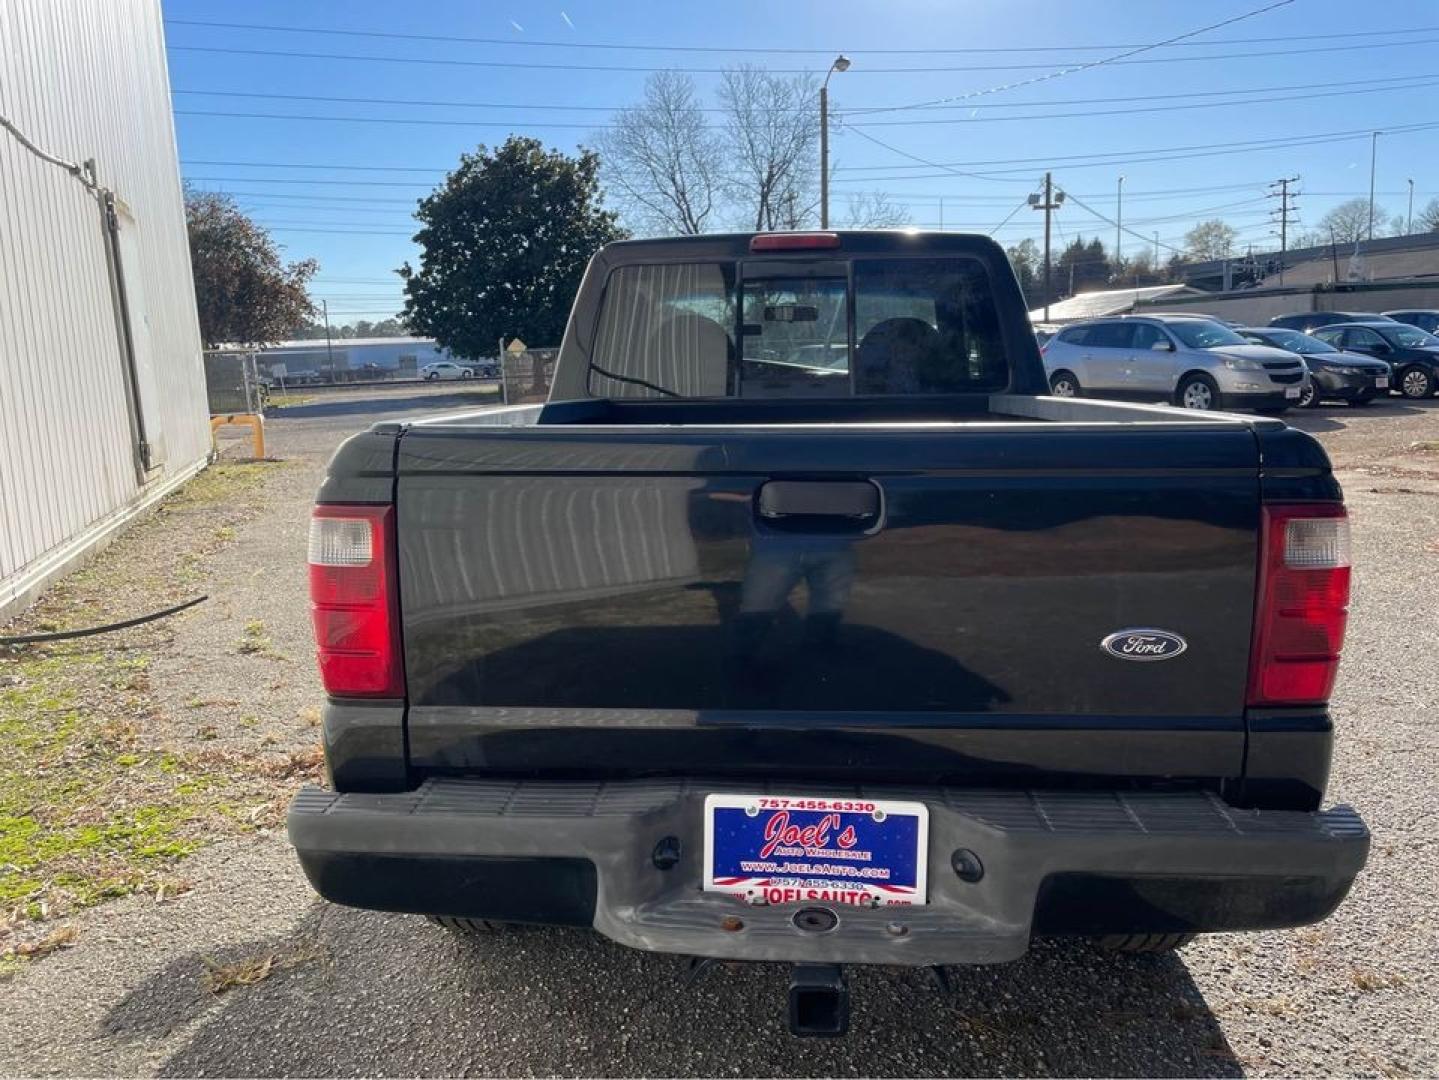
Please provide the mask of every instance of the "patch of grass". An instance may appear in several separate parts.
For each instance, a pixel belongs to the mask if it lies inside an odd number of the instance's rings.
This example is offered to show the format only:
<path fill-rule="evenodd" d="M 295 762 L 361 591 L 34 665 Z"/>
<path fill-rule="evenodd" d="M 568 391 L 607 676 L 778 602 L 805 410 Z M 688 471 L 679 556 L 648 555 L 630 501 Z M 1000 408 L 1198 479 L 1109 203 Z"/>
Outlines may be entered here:
<path fill-rule="evenodd" d="M 221 757 L 215 744 L 184 735 L 178 748 L 156 744 L 158 708 L 150 686 L 152 655 L 173 640 L 175 622 L 165 621 L 94 638 L 0 650 L 0 974 L 28 961 L 15 951 L 22 940 L 42 941 L 43 923 L 115 897 L 146 893 L 161 900 L 189 889 L 174 865 L 213 836 L 254 830 L 255 825 L 235 820 L 225 807 L 271 802 L 282 809 L 292 785 L 290 765 L 273 753 Z M 191 582 L 208 577 L 207 558 L 262 508 L 262 487 L 278 463 L 221 464 L 203 471 L 74 574 L 58 583 L 13 625 L 12 633 L 86 626 L 123 618 L 194 595 Z M 185 708 L 198 709 L 236 703 L 195 695 Z M 268 636 L 261 628 L 244 639 L 268 649 Z"/>
<path fill-rule="evenodd" d="M 243 654 L 267 654 L 273 651 L 273 643 L 262 620 L 251 620 L 245 624 L 242 636 L 237 646 L 237 651 Z"/>
<path fill-rule="evenodd" d="M 203 809 L 197 797 L 179 794 L 164 767 L 164 755 L 142 752 L 137 746 L 137 728 L 128 715 L 140 705 L 134 689 L 124 685 L 103 699 L 119 716 L 91 710 L 88 688 L 116 685 L 117 676 L 134 669 L 134 657 L 114 659 L 98 652 L 73 652 L 0 654 L 0 744 L 7 749 L 0 762 L 0 937 L 6 920 L 37 921 L 144 888 L 166 865 L 194 850 L 198 842 L 188 834 L 188 826 Z"/>
<path fill-rule="evenodd" d="M 271 393 L 267 408 L 280 409 L 307 404 L 314 400 L 315 396 L 291 393 L 283 393 L 275 394 Z"/>
<path fill-rule="evenodd" d="M 267 472 L 276 467 L 276 462 L 238 462 L 212 465 L 198 474 L 165 501 L 166 508 L 176 508 L 209 505 L 226 502 L 236 498 L 262 482 Z"/>

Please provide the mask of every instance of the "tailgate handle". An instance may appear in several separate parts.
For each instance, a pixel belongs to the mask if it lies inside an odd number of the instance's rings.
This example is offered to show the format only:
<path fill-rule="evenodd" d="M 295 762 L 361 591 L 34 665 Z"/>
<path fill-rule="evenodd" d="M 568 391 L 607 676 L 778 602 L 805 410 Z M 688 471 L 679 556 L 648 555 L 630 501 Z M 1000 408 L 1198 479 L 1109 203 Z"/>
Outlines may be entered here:
<path fill-rule="evenodd" d="M 764 521 L 771 524 L 801 525 L 807 520 L 827 527 L 844 526 L 864 530 L 878 523 L 881 517 L 882 499 L 878 486 L 869 481 L 800 481 L 776 480 L 765 483 L 760 490 L 757 503 L 757 512 Z"/>

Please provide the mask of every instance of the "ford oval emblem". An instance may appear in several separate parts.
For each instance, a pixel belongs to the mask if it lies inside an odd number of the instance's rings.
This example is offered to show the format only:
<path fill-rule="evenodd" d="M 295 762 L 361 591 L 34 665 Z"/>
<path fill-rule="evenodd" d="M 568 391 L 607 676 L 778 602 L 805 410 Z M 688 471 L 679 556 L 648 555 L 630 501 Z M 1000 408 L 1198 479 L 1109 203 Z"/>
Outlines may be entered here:
<path fill-rule="evenodd" d="M 1153 628 L 1133 628 L 1117 631 L 1103 639 L 1100 646 L 1111 655 L 1119 659 L 1144 662 L 1172 659 L 1187 650 L 1187 641 L 1181 636 L 1172 632 Z"/>

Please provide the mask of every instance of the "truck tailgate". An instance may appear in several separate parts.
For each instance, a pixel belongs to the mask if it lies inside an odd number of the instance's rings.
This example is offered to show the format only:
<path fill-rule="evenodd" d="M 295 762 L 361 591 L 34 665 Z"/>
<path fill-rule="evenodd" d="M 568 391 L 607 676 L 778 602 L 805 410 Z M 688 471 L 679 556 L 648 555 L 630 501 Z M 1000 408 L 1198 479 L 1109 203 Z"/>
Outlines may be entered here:
<path fill-rule="evenodd" d="M 532 427 L 517 430 L 415 426 L 400 439 L 396 498 L 411 764 L 421 769 L 785 772 L 910 776 L 991 774 L 1237 776 L 1241 768 L 1260 499 L 1255 434 L 1245 426 L 909 424 L 766 427 Z M 1162 629 L 1188 646 L 1161 661 L 1132 662 L 1100 647 L 1109 636 L 1127 629 Z"/>

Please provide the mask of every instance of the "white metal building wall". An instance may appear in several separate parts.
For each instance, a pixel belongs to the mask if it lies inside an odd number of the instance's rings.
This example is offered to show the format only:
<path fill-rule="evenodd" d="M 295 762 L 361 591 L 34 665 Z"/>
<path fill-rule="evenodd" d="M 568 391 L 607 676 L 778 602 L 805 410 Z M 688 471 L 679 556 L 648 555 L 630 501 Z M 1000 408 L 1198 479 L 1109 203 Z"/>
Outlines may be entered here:
<path fill-rule="evenodd" d="M 171 109 L 159 0 L 0 0 L 0 111 L 42 149 L 73 162 L 95 159 L 98 183 L 112 190 L 127 210 L 124 271 L 154 371 L 153 399 L 144 420 L 163 460 L 142 478 L 137 470 L 125 357 L 111 284 L 101 206 L 95 194 L 64 170 L 41 160 L 0 129 L 0 612 L 138 505 L 202 465 L 210 446 L 204 379 Z"/>

